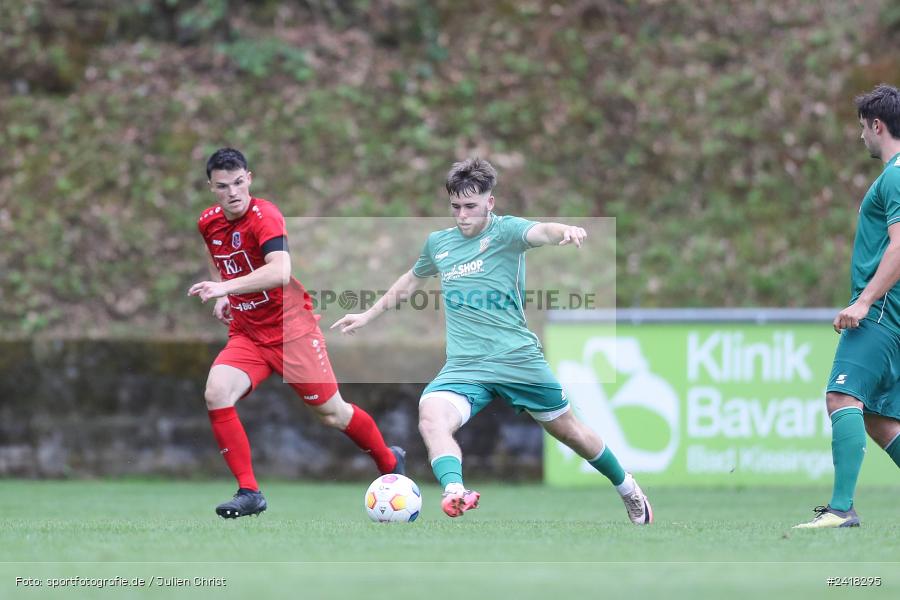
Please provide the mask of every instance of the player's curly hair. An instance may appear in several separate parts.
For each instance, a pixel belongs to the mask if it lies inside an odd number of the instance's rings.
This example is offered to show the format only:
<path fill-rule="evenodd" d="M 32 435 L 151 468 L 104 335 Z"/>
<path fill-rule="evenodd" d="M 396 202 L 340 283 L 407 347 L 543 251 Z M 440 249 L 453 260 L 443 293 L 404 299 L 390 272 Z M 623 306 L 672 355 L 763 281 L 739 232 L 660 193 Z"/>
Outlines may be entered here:
<path fill-rule="evenodd" d="M 865 119 L 870 126 L 873 119 L 877 118 L 884 123 L 893 138 L 900 139 L 900 90 L 892 86 L 884 84 L 879 84 L 870 92 L 857 96 L 855 102 L 858 112 L 858 116 Z"/>
<path fill-rule="evenodd" d="M 445 186 L 449 195 L 459 197 L 481 194 L 491 191 L 495 187 L 497 180 L 497 173 L 493 166 L 487 161 L 476 156 L 460 162 L 454 163 L 448 174 Z"/>
<path fill-rule="evenodd" d="M 216 170 L 232 171 L 240 169 L 248 170 L 248 164 L 246 159 L 240 151 L 233 148 L 225 147 L 227 148 L 221 148 L 214 152 L 209 158 L 206 165 L 207 180 L 211 177 L 211 171 Z"/>

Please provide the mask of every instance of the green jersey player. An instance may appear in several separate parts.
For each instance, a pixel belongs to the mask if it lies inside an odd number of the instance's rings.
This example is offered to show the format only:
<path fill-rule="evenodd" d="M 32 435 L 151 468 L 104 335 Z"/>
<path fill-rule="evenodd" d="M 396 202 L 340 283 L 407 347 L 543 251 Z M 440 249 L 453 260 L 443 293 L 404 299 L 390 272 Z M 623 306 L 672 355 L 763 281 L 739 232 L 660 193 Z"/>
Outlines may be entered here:
<path fill-rule="evenodd" d="M 426 445 L 434 474 L 445 490 L 441 505 L 446 514 L 454 518 L 478 506 L 480 494 L 463 486 L 461 449 L 454 439 L 455 432 L 496 397 L 518 409 L 527 412 L 550 434 L 571 448 L 611 481 L 623 499 L 631 522 L 644 525 L 653 522 L 652 507 L 632 476 L 624 471 L 613 453 L 596 433 L 574 416 L 562 388 L 545 361 L 538 338 L 527 328 L 524 313 L 524 253 L 531 248 L 548 245 L 581 247 L 587 235 L 583 228 L 556 223 L 540 223 L 512 216 L 499 216 L 493 213 L 496 172 L 487 161 L 475 158 L 454 164 L 445 182 L 456 227 L 430 233 L 414 266 L 393 284 L 388 292 L 365 313 L 346 315 L 332 326 L 348 334 L 356 331 L 421 288 L 429 277 L 439 276 L 446 319 L 447 363 L 423 392 L 419 406 L 419 429 Z"/>
<path fill-rule="evenodd" d="M 884 170 L 867 191 L 861 204 L 851 263 L 851 304 L 839 313 L 832 324 L 841 335 L 826 391 L 826 405 L 832 424 L 832 448 L 834 468 L 833 494 L 828 505 L 816 507 L 814 519 L 795 528 L 825 528 L 858 526 L 860 522 L 853 503 L 856 483 L 865 452 L 866 432 L 900 465 L 900 138 L 900 91 L 891 86 L 879 85 L 871 92 L 856 98 L 862 140 L 872 157 L 885 162 Z"/>

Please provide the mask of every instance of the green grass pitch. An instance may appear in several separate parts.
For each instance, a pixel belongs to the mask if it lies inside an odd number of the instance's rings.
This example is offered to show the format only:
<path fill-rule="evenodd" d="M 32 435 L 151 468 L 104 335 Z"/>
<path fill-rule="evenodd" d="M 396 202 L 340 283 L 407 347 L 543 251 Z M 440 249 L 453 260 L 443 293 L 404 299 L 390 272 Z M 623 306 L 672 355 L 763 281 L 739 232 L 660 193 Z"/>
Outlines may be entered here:
<path fill-rule="evenodd" d="M 535 485 L 481 484 L 482 507 L 454 521 L 440 513 L 438 488 L 423 485 L 423 514 L 414 524 L 371 524 L 362 507 L 366 484 L 270 483 L 264 487 L 270 509 L 261 516 L 228 521 L 215 517 L 212 508 L 233 493 L 229 482 L 103 481 L 40 482 L 0 480 L 0 598 L 332 598 L 391 599 L 560 598 L 755 598 L 900 597 L 900 487 L 862 488 L 856 501 L 864 526 L 854 530 L 792 531 L 789 526 L 812 516 L 811 507 L 828 499 L 826 488 L 702 489 L 650 488 L 657 521 L 652 527 L 633 527 L 612 488 L 564 490 Z M 88 587 L 80 582 L 50 589 L 50 578 L 143 578 L 143 587 Z M 881 587 L 826 586 L 827 577 L 881 577 Z M 193 578 L 224 578 L 227 586 L 202 585 Z M 42 586 L 26 585 L 17 578 L 41 581 Z"/>

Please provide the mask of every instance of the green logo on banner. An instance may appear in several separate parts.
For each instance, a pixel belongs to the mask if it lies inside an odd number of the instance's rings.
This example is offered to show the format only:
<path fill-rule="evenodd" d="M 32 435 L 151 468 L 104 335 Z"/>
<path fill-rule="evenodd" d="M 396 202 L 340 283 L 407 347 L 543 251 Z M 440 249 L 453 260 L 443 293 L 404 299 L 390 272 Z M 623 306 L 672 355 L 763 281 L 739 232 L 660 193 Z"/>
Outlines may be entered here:
<path fill-rule="evenodd" d="M 546 355 L 580 418 L 599 433 L 627 470 L 640 474 L 642 482 L 677 484 L 775 484 L 828 483 L 831 477 L 830 422 L 825 411 L 824 390 L 838 338 L 827 324 L 724 324 L 692 323 L 625 325 L 550 323 L 545 332 Z M 556 485 L 601 485 L 605 480 L 568 448 L 549 437 L 545 438 L 545 480 Z M 887 457 L 870 451 L 859 481 L 878 481 L 895 475 L 896 468 Z"/>
<path fill-rule="evenodd" d="M 665 379 L 653 373 L 648 362 L 642 353 L 639 340 L 632 337 L 595 337 L 584 343 L 581 361 L 561 360 L 555 369 L 581 419 L 597 431 L 602 431 L 605 442 L 614 450 L 620 461 L 634 471 L 655 473 L 664 472 L 672 462 L 679 444 L 679 419 L 680 403 L 676 391 Z M 650 413 L 663 421 L 668 432 L 668 441 L 662 449 L 652 449 L 659 441 L 648 438 L 649 431 L 636 428 L 627 435 L 616 414 L 630 408 L 637 408 Z M 615 371 L 619 380 L 625 380 L 621 386 L 604 385 L 593 364 L 598 358 Z M 573 454 L 571 450 L 561 444 L 560 451 L 569 457 Z"/>

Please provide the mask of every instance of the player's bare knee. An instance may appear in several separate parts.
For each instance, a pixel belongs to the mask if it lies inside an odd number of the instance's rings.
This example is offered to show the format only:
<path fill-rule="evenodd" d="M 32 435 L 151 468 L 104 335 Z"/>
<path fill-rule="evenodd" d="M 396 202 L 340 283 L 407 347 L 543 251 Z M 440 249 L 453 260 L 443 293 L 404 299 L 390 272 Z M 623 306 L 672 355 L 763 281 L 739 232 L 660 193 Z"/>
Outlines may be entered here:
<path fill-rule="evenodd" d="M 541 420 L 538 421 L 547 432 L 561 441 L 571 439 L 576 436 L 579 430 L 579 422 L 572 418 L 571 412 L 567 412 L 549 421 Z"/>
<path fill-rule="evenodd" d="M 320 413 L 317 413 L 317 416 L 321 424 L 327 427 L 335 428 L 339 428 L 339 420 L 336 414 L 328 413 L 324 414 Z"/>
<path fill-rule="evenodd" d="M 840 409 L 850 407 L 855 407 L 862 408 L 862 403 L 857 399 L 849 395 L 837 392 L 826 392 L 826 403 L 827 411 L 829 415 Z"/>
<path fill-rule="evenodd" d="M 559 439 L 566 445 L 573 449 L 577 449 L 580 445 L 581 438 L 575 430 L 567 429 L 559 432 Z"/>
<path fill-rule="evenodd" d="M 563 423 L 561 423 L 558 419 L 554 421 L 544 422 L 540 423 L 547 432 L 556 439 L 570 447 L 575 437 L 573 428 Z"/>
<path fill-rule="evenodd" d="M 419 417 L 419 421 L 418 425 L 419 431 L 423 438 L 428 439 L 432 438 L 437 435 L 446 434 L 450 434 L 452 428 L 442 416 L 429 411 L 421 411 Z"/>
<path fill-rule="evenodd" d="M 339 411 L 331 410 L 326 411 L 316 411 L 316 414 L 321 424 L 328 427 L 340 429 L 345 429 L 349 422 L 349 418 L 343 418 Z"/>
<path fill-rule="evenodd" d="M 231 407 L 236 403 L 237 399 L 233 393 L 225 386 L 213 383 L 208 383 L 204 393 L 204 397 L 206 402 L 207 410 L 214 410 Z"/>
<path fill-rule="evenodd" d="M 423 438 L 426 438 L 436 430 L 436 424 L 433 418 L 426 413 L 420 412 L 418 424 L 418 429 Z"/>
<path fill-rule="evenodd" d="M 352 417 L 353 410 L 352 406 L 343 400 L 339 393 L 335 393 L 328 401 L 320 405 L 310 407 L 314 412 L 321 423 L 325 426 L 342 430 L 346 429 Z"/>

